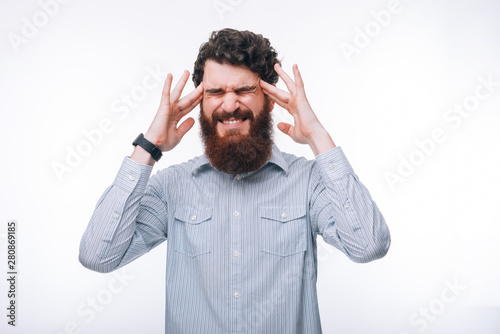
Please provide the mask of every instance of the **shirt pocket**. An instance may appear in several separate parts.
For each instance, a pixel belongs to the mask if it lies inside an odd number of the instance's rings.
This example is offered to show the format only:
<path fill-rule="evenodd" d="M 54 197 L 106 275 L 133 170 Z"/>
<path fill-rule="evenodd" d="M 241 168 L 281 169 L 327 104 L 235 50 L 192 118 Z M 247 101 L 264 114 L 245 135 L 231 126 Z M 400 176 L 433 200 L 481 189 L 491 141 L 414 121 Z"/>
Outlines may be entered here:
<path fill-rule="evenodd" d="M 175 224 L 177 225 L 176 242 L 174 249 L 178 252 L 192 257 L 211 252 L 211 234 L 212 208 L 181 206 L 174 213 Z"/>
<path fill-rule="evenodd" d="M 303 252 L 306 250 L 307 245 L 306 208 L 302 206 L 260 206 L 259 211 L 260 221 L 261 251 L 283 257 Z"/>

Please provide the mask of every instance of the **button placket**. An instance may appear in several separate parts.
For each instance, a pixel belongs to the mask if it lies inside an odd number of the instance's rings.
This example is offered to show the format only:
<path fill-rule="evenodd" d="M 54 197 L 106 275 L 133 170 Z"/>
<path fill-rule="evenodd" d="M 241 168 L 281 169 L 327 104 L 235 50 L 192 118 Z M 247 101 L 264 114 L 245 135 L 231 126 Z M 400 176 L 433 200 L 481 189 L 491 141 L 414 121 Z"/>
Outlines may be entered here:
<path fill-rule="evenodd" d="M 229 255 L 231 259 L 232 272 L 231 277 L 232 305 L 236 311 L 235 315 L 241 312 L 243 306 L 240 302 L 240 294 L 242 287 L 242 282 L 244 262 L 240 252 L 242 243 L 242 232 L 245 228 L 245 221 L 241 220 L 243 219 L 245 200 L 243 189 L 244 185 L 244 179 L 242 175 L 237 174 L 233 176 L 233 180 L 231 186 L 231 190 L 228 195 L 229 199 L 228 213 L 229 221 L 229 229 L 231 230 L 230 249 Z M 236 318 L 232 320 L 237 324 Z"/>

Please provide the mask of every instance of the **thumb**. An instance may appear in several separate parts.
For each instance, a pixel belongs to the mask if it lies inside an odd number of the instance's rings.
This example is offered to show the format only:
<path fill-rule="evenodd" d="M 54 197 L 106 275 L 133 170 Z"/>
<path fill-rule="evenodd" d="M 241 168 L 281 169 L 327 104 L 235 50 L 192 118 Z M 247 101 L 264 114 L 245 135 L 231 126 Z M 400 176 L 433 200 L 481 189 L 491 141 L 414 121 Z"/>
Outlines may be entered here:
<path fill-rule="evenodd" d="M 282 122 L 279 122 L 277 126 L 279 130 L 286 134 L 286 135 L 291 136 L 291 134 L 293 130 L 293 126 L 290 124 Z"/>
<path fill-rule="evenodd" d="M 183 122 L 181 123 L 177 129 L 178 133 L 181 138 L 191 129 L 195 122 L 193 118 L 189 117 Z"/>

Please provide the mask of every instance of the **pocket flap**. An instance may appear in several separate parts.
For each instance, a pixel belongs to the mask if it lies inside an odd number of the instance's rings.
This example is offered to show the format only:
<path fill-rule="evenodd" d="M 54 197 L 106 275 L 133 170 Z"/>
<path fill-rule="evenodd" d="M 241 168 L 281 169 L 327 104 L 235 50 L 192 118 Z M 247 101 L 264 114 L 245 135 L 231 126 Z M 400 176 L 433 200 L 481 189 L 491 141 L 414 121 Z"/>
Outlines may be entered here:
<path fill-rule="evenodd" d="M 285 223 L 295 219 L 301 218 L 306 215 L 306 210 L 305 206 L 284 206 L 280 207 L 272 206 L 261 206 L 259 209 L 259 213 L 262 218 L 273 219 L 271 220 L 279 221 Z"/>
<path fill-rule="evenodd" d="M 174 217 L 178 220 L 191 224 L 198 224 L 204 221 L 209 220 L 212 216 L 212 208 L 195 207 L 183 206 L 177 209 L 174 214 Z"/>

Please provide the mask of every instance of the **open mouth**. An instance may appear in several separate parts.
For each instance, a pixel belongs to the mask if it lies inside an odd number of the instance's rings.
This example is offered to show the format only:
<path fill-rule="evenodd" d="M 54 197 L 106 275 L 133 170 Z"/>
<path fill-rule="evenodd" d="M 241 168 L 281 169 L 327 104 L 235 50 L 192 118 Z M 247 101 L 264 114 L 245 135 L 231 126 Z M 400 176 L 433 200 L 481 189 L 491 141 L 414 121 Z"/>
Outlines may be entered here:
<path fill-rule="evenodd" d="M 235 119 L 237 118 L 232 118 L 224 120 L 219 120 L 219 122 L 223 123 L 225 125 L 232 126 L 236 126 L 247 120 L 247 118 Z"/>

